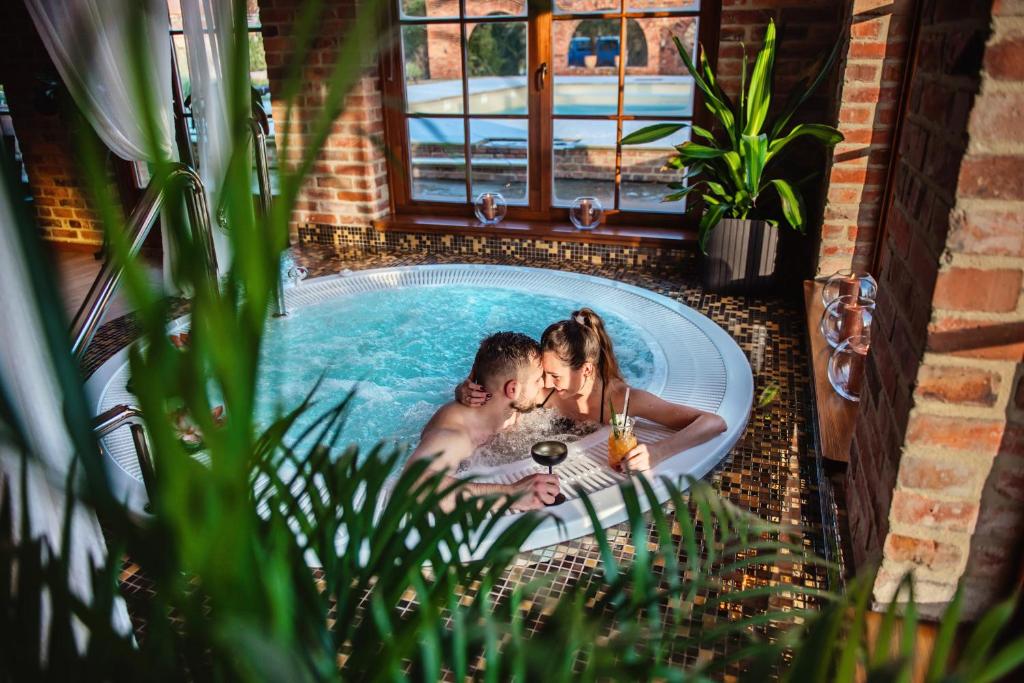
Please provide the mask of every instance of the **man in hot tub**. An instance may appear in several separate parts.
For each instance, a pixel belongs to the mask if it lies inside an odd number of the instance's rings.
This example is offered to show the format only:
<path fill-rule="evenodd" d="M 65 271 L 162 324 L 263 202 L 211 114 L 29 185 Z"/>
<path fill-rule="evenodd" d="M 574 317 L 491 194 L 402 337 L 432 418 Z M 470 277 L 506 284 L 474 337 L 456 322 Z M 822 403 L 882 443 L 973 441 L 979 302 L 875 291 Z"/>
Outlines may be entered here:
<path fill-rule="evenodd" d="M 540 345 L 527 335 L 511 332 L 499 332 L 484 339 L 477 352 L 473 367 L 475 382 L 495 389 L 486 406 L 477 408 L 451 402 L 441 407 L 428 422 L 421 435 L 421 440 L 408 462 L 423 458 L 430 460 L 430 471 L 446 470 L 454 471 L 461 461 L 471 456 L 477 448 L 488 442 L 499 432 L 516 424 L 522 414 L 535 409 L 544 383 Z M 471 495 L 500 494 L 519 496 L 516 508 L 522 510 L 540 508 L 553 502 L 559 491 L 558 475 L 544 473 L 527 476 L 511 484 L 469 483 L 462 489 Z"/>

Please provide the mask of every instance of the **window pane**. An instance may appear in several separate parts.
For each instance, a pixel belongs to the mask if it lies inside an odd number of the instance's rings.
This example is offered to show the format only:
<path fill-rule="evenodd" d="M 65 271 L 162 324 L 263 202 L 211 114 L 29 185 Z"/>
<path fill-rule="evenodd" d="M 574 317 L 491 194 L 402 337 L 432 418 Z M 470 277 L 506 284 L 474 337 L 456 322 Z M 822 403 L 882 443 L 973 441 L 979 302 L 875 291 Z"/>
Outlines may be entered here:
<path fill-rule="evenodd" d="M 673 191 L 667 188 L 668 183 L 681 181 L 684 172 L 663 170 L 664 163 L 674 152 L 674 147 L 690 140 L 690 128 L 687 126 L 667 138 L 641 145 L 623 145 L 621 155 L 620 209 L 626 210 L 680 213 L 686 208 L 684 202 L 661 203 L 661 198 Z M 650 121 L 623 121 L 623 137 L 644 127 L 660 122 Z"/>
<path fill-rule="evenodd" d="M 263 96 L 269 92 L 269 82 L 267 72 L 267 67 L 262 35 L 257 32 L 250 32 L 248 36 L 249 42 L 250 78 L 252 86 L 256 88 Z"/>
<path fill-rule="evenodd" d="M 611 12 L 618 12 L 621 7 L 619 0 L 601 0 L 597 2 L 593 0 L 556 0 L 555 5 L 555 14 L 573 14 L 588 13 Z"/>
<path fill-rule="evenodd" d="M 29 180 L 22 153 L 10 113 L 4 86 L 0 84 L 0 133 L 3 137 L 6 145 L 5 152 L 13 163 L 19 179 L 23 187 L 18 189 L 23 190 L 23 196 L 27 198 L 32 194 L 28 186 Z"/>
<path fill-rule="evenodd" d="M 465 4 L 467 17 L 480 17 L 497 15 L 518 16 L 526 16 L 527 12 L 527 5 L 526 0 L 501 0 L 496 2 L 495 0 L 466 0 Z M 433 2 L 437 0 L 430 0 Z"/>
<path fill-rule="evenodd" d="M 439 18 L 459 18 L 459 0 L 398 0 L 402 16 L 408 18 L 424 17 Z"/>
<path fill-rule="evenodd" d="M 190 94 L 191 90 L 190 85 L 189 66 L 188 62 L 184 36 L 175 34 L 172 38 L 174 47 L 179 78 L 183 96 L 187 98 Z"/>
<path fill-rule="evenodd" d="M 553 129 L 553 203 L 557 206 L 567 206 L 578 196 L 594 196 L 600 199 L 606 209 L 613 208 L 616 140 L 616 121 L 555 119 Z"/>
<path fill-rule="evenodd" d="M 527 22 L 489 22 L 485 23 L 467 24 L 467 65 L 469 73 L 469 110 L 471 114 L 528 114 L 526 77 L 527 61 Z"/>
<path fill-rule="evenodd" d="M 417 199 L 439 201 L 466 202 L 464 143 L 464 123 L 462 118 L 416 118 L 408 120 L 410 148 L 412 198 Z"/>
<path fill-rule="evenodd" d="M 180 0 L 167 0 L 170 22 L 170 28 L 173 30 L 182 30 L 183 26 L 182 15 L 180 5 Z"/>
<path fill-rule="evenodd" d="M 646 10 L 673 11 L 698 11 L 700 7 L 700 0 L 626 0 L 627 11 Z"/>
<path fill-rule="evenodd" d="M 528 200 L 527 190 L 528 172 L 528 121 L 524 119 L 472 119 L 470 123 L 472 196 L 476 197 L 480 192 L 488 191 L 501 193 L 509 204 L 526 204 Z"/>
<path fill-rule="evenodd" d="M 173 30 L 183 30 L 183 26 L 182 13 L 180 5 L 180 0 L 167 0 L 170 22 L 170 28 Z M 259 14 L 259 0 L 246 0 L 246 8 L 247 26 L 250 28 L 259 28 L 261 25 Z"/>
<path fill-rule="evenodd" d="M 458 24 L 441 24 L 437 25 L 415 25 L 402 27 L 402 41 L 405 70 L 407 104 L 409 113 L 439 113 L 454 114 L 463 112 L 461 51 L 460 46 L 461 35 Z"/>
<path fill-rule="evenodd" d="M 260 27 L 259 8 L 259 0 L 247 0 L 247 22 L 250 27 Z"/>
<path fill-rule="evenodd" d="M 632 115 L 691 116 L 693 107 L 693 84 L 672 38 L 677 36 L 692 56 L 697 34 L 697 20 L 692 17 L 672 17 L 668 18 L 630 20 L 630 29 L 635 23 L 637 39 L 635 43 L 631 42 L 627 57 L 624 96 L 623 114 Z"/>
<path fill-rule="evenodd" d="M 613 115 L 617 113 L 618 103 L 618 65 L 621 19 L 592 19 L 557 21 L 553 22 L 552 55 L 554 78 L 554 114 L 559 115 Z M 627 27 L 627 44 L 635 43 L 634 29 Z"/>

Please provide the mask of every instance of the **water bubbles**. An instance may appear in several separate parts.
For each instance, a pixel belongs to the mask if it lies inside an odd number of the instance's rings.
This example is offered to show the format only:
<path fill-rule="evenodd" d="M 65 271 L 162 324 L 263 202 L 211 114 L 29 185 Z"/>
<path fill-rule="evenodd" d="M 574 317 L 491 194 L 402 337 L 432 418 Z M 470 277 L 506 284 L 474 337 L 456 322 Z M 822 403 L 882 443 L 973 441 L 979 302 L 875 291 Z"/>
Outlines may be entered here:
<path fill-rule="evenodd" d="M 461 463 L 458 469 L 462 471 L 478 467 L 491 467 L 510 463 L 530 457 L 531 446 L 538 441 L 547 440 L 554 440 L 571 443 L 597 430 L 599 426 L 595 423 L 577 423 L 561 417 L 552 409 L 538 408 L 528 413 L 521 414 L 519 422 L 512 427 L 497 434 L 490 442 L 478 449 L 474 455 Z"/>

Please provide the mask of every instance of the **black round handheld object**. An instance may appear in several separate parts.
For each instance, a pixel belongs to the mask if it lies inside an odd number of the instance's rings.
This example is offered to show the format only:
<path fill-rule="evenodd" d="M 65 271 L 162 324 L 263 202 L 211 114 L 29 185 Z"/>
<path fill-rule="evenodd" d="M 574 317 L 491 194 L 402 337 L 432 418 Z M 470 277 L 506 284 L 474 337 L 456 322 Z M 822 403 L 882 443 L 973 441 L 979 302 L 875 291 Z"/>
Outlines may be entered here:
<path fill-rule="evenodd" d="M 566 459 L 568 451 L 566 444 L 559 441 L 550 440 L 535 443 L 531 449 L 531 454 L 534 460 L 542 466 L 548 467 L 549 474 L 553 473 L 552 468 L 561 463 Z M 563 493 L 559 493 L 550 505 L 557 505 L 563 503 L 566 499 Z"/>
<path fill-rule="evenodd" d="M 558 441 L 542 441 L 534 444 L 531 449 L 531 454 L 534 460 L 539 464 L 550 468 L 563 462 L 567 456 L 568 449 L 565 443 Z"/>

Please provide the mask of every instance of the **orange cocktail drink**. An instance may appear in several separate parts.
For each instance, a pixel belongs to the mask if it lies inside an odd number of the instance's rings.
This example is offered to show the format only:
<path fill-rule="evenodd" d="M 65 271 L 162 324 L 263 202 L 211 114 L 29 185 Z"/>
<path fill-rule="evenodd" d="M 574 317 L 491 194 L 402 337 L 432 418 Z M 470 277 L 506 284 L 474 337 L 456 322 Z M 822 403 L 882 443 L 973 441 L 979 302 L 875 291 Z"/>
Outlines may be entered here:
<path fill-rule="evenodd" d="M 634 433 L 635 420 L 628 417 L 624 419 L 619 416 L 615 416 L 619 419 L 612 421 L 608 442 L 608 462 L 612 468 L 617 469 L 627 453 L 639 444 Z"/>

